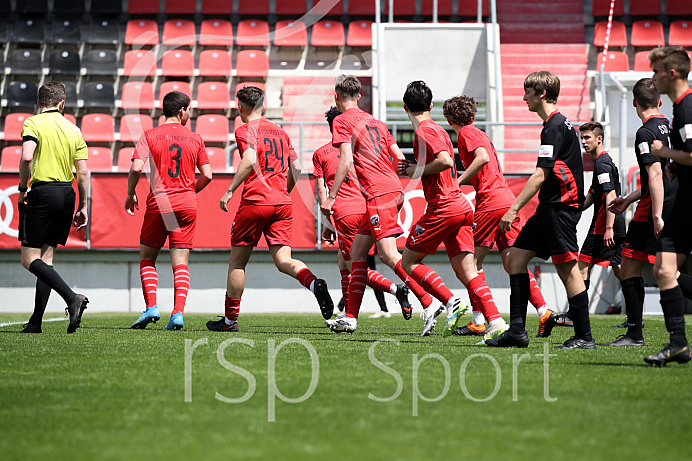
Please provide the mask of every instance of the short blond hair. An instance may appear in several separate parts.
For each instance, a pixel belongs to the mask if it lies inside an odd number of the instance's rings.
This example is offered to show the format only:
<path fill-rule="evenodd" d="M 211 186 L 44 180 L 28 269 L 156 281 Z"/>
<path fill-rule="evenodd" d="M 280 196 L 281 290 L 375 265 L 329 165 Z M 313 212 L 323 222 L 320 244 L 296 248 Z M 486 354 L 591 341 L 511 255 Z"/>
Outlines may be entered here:
<path fill-rule="evenodd" d="M 679 74 L 681 79 L 687 80 L 690 70 L 690 58 L 685 49 L 681 46 L 669 46 L 665 47 L 656 47 L 648 54 L 648 58 L 652 64 L 659 61 L 665 71 L 669 71 L 673 68 Z"/>
<path fill-rule="evenodd" d="M 558 76 L 548 71 L 539 71 L 531 73 L 527 76 L 524 82 L 524 90 L 532 88 L 538 96 L 545 90 L 546 94 L 545 97 L 545 101 L 553 104 L 557 103 L 558 98 L 560 91 L 560 80 Z"/>

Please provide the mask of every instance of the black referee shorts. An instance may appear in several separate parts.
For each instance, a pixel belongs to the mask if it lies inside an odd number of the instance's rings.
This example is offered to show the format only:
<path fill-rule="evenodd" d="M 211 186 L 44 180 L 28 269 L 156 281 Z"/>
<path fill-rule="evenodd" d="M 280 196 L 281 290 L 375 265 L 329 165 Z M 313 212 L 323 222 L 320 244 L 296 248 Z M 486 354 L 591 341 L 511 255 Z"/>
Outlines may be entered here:
<path fill-rule="evenodd" d="M 538 257 L 545 260 L 552 258 L 554 265 L 578 260 L 579 248 L 577 237 L 577 224 L 581 215 L 581 211 L 559 206 L 540 204 L 535 213 L 524 225 L 513 246 L 519 248 L 535 252 Z"/>
<path fill-rule="evenodd" d="M 75 208 L 76 196 L 71 184 L 67 182 L 48 182 L 44 183 L 35 183 L 27 195 L 27 205 L 19 204 L 19 219 L 18 238 L 23 247 L 40 248 L 44 245 L 55 247 L 59 245 L 65 245 L 69 234 Z"/>

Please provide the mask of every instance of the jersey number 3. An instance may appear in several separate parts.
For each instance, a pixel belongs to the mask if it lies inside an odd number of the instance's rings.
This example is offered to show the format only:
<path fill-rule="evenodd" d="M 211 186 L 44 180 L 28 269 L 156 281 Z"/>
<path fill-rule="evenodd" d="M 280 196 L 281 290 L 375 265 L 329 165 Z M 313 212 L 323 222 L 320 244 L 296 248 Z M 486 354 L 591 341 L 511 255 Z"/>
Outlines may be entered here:
<path fill-rule="evenodd" d="M 172 155 L 171 160 L 175 161 L 175 171 L 173 168 L 169 168 L 168 173 L 171 178 L 178 178 L 180 171 L 180 164 L 182 152 L 182 147 L 176 144 L 172 144 L 169 148 L 169 151 L 176 151 L 175 155 Z"/>

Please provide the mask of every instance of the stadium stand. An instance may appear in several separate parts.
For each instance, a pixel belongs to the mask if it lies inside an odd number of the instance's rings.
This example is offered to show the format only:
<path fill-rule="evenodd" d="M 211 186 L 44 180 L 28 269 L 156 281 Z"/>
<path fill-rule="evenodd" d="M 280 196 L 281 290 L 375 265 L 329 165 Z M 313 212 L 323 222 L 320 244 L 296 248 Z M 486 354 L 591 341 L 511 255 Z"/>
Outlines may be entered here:
<path fill-rule="evenodd" d="M 36 83 L 32 82 L 18 81 L 20 82 L 11 82 L 8 87 L 5 94 L 7 101 L 7 106 L 11 108 L 26 108 L 37 109 L 37 101 L 38 87 Z"/>
<path fill-rule="evenodd" d="M 136 45 L 140 46 L 147 45 L 156 45 L 160 42 L 158 26 L 154 20 L 140 19 L 134 19 L 127 22 L 125 34 L 125 39 L 124 43 L 127 45 Z"/>
<path fill-rule="evenodd" d="M 55 14 L 60 15 L 71 15 L 75 16 L 84 14 L 86 10 L 84 0 L 53 0 L 53 10 Z"/>
<path fill-rule="evenodd" d="M 692 47 L 692 21 L 681 20 L 671 22 L 669 29 L 668 45 L 677 45 L 687 47 Z"/>
<path fill-rule="evenodd" d="M 613 21 L 610 34 L 609 47 L 625 47 L 628 45 L 627 34 L 625 24 L 619 21 Z M 604 46 L 608 21 L 602 21 L 595 24 L 593 42 L 594 46 L 602 48 Z"/>
<path fill-rule="evenodd" d="M 646 51 L 641 51 L 636 53 L 634 59 L 633 70 L 636 72 L 646 72 L 650 71 L 650 62 L 648 58 L 648 54 L 650 53 L 650 49 Z"/>
<path fill-rule="evenodd" d="M 131 109 L 136 110 L 151 110 L 155 108 L 154 88 L 151 82 L 148 82 L 125 82 L 123 85 L 121 95 L 121 108 L 125 110 Z"/>
<path fill-rule="evenodd" d="M 70 109 L 74 109 L 78 107 L 77 86 L 76 82 L 63 82 L 65 88 L 66 96 L 65 108 Z"/>
<path fill-rule="evenodd" d="M 606 56 L 604 68 L 604 72 L 626 72 L 630 70 L 629 65 L 629 58 L 627 54 L 623 52 L 619 51 L 608 51 Z M 603 54 L 602 52 L 598 54 L 596 61 L 597 68 L 599 69 L 603 58 Z"/>
<path fill-rule="evenodd" d="M 209 159 L 211 167 L 213 172 L 227 172 L 227 167 L 226 163 L 227 157 L 226 150 L 222 148 L 214 147 L 206 147 L 206 151 Z"/>
<path fill-rule="evenodd" d="M 122 6 L 122 2 L 118 1 L 108 0 L 91 0 L 90 5 L 90 11 L 92 15 L 107 16 L 119 16 L 123 11 Z"/>
<path fill-rule="evenodd" d="M 477 7 L 478 3 L 477 0 L 458 0 L 458 15 L 464 17 L 477 17 Z M 489 4 L 487 0 L 484 0 L 482 6 L 482 16 L 489 16 Z M 441 6 L 445 3 L 444 1 L 440 1 Z M 442 6 L 439 11 L 444 11 Z M 430 10 L 432 10 L 432 6 L 430 6 Z M 448 8 L 451 9 L 451 6 Z"/>
<path fill-rule="evenodd" d="M 227 77 L 231 75 L 232 69 L 232 60 L 231 55 L 229 52 L 222 50 L 205 50 L 200 53 L 198 69 L 200 76 L 215 77 Z"/>
<path fill-rule="evenodd" d="M 181 92 L 185 94 L 192 99 L 192 93 L 189 82 L 177 81 L 170 81 L 161 83 L 159 90 L 159 107 L 163 108 L 162 107 L 163 99 L 165 95 L 172 91 L 177 91 Z"/>
<path fill-rule="evenodd" d="M 275 3 L 275 14 L 281 16 L 286 16 L 299 17 L 303 15 L 307 12 L 307 6 L 305 0 L 282 0 Z"/>
<path fill-rule="evenodd" d="M 92 45 L 117 45 L 120 41 L 120 28 L 117 21 L 106 19 L 99 20 L 93 21 L 90 24 L 90 28 L 88 36 L 88 42 Z M 92 1 L 92 10 L 93 8 L 93 0 Z"/>
<path fill-rule="evenodd" d="M 220 143 L 225 143 L 229 141 L 229 120 L 224 116 L 212 114 L 206 114 L 204 115 L 199 115 L 196 119 L 194 130 L 197 133 L 203 138 L 205 142 Z"/>
<path fill-rule="evenodd" d="M 7 63 L 12 75 L 39 75 L 42 73 L 41 54 L 40 50 L 28 49 L 13 50 Z"/>
<path fill-rule="evenodd" d="M 112 110 L 115 106 L 115 93 L 113 84 L 105 82 L 89 82 L 84 84 L 81 91 L 81 98 L 85 109 L 107 109 Z"/>
<path fill-rule="evenodd" d="M 205 15 L 231 15 L 233 12 L 233 2 L 226 0 L 202 0 L 201 13 Z"/>
<path fill-rule="evenodd" d="M 135 143 L 138 141 L 144 131 L 148 130 L 153 128 L 153 121 L 150 116 L 143 114 L 126 114 L 121 117 L 119 131 L 120 135 L 119 140 L 122 143 L 128 142 Z"/>
<path fill-rule="evenodd" d="M 344 12 L 344 8 L 343 1 L 334 2 L 333 0 L 313 0 L 313 7 L 312 12 L 318 16 L 341 16 Z"/>
<path fill-rule="evenodd" d="M 342 47 L 345 45 L 345 35 L 343 23 L 336 21 L 327 20 L 316 22 L 312 27 L 311 46 Z"/>
<path fill-rule="evenodd" d="M 24 15 L 30 14 L 37 15 L 44 15 L 48 13 L 48 0 L 22 0 L 16 4 L 16 11 Z"/>
<path fill-rule="evenodd" d="M 454 15 L 452 0 L 438 0 L 438 15 L 448 17 Z M 421 7 L 421 14 L 424 16 L 432 16 L 433 8 L 433 0 L 422 0 Z M 484 0 L 483 7 L 483 15 L 488 16 L 487 8 L 488 8 L 487 0 Z M 464 12 L 466 12 L 466 2 L 463 0 L 459 0 L 459 10 L 462 10 L 462 4 L 464 7 Z M 477 1 L 473 7 L 472 12 L 469 16 L 476 16 Z M 464 16 L 465 14 L 460 13 L 458 14 Z"/>
<path fill-rule="evenodd" d="M 254 78 L 259 77 L 267 77 L 269 70 L 269 63 L 267 54 L 261 50 L 243 50 L 238 52 L 236 59 L 236 75 L 239 77 L 250 77 Z"/>
<path fill-rule="evenodd" d="M 5 117 L 4 132 L 4 141 L 21 141 L 22 139 L 21 133 L 24 121 L 28 118 L 34 114 L 17 112 L 15 113 L 10 113 Z"/>
<path fill-rule="evenodd" d="M 351 47 L 372 47 L 372 21 L 355 21 L 349 23 L 347 39 L 347 45 Z"/>
<path fill-rule="evenodd" d="M 629 14 L 632 16 L 657 16 L 661 14 L 661 3 L 656 1 L 648 0 L 629 0 Z"/>
<path fill-rule="evenodd" d="M 412 17 L 417 14 L 416 7 L 417 9 L 416 0 L 399 0 L 395 2 L 394 1 L 393 12 L 394 17 L 398 17 L 405 16 Z M 389 14 L 389 2 L 385 0 L 384 5 L 384 14 L 387 15 Z"/>
<path fill-rule="evenodd" d="M 273 42 L 275 46 L 286 47 L 304 47 L 308 45 L 308 35 L 306 26 L 304 22 L 299 20 L 280 20 L 275 24 L 274 38 Z"/>
<path fill-rule="evenodd" d="M 688 0 L 666 0 L 666 14 L 670 16 L 687 16 L 692 15 L 692 3 Z"/>
<path fill-rule="evenodd" d="M 51 44 L 78 44 L 82 42 L 81 28 L 81 24 L 79 21 L 75 21 L 68 19 L 58 20 L 52 22 L 51 29 L 47 42 Z"/>
<path fill-rule="evenodd" d="M 190 20 L 177 19 L 175 20 L 169 20 L 164 23 L 162 38 L 162 44 L 170 46 L 194 46 L 197 41 L 195 26 L 194 22 Z"/>
<path fill-rule="evenodd" d="M 168 15 L 191 15 L 197 12 L 197 0 L 165 0 L 164 12 Z"/>
<path fill-rule="evenodd" d="M 22 150 L 22 146 L 8 146 L 2 149 L 0 156 L 0 171 L 5 172 L 19 172 L 19 165 L 21 157 Z"/>
<path fill-rule="evenodd" d="M 13 34 L 11 38 L 12 42 L 24 44 L 41 44 L 44 42 L 45 38 L 43 23 L 39 18 L 27 18 L 15 22 Z"/>
<path fill-rule="evenodd" d="M 201 23 L 199 39 L 198 41 L 200 46 L 225 46 L 229 47 L 233 46 L 233 32 L 232 25 L 229 21 L 217 19 L 208 19 L 210 20 L 205 20 Z"/>
<path fill-rule="evenodd" d="M 124 56 L 123 74 L 125 76 L 154 77 L 157 69 L 157 61 L 155 53 L 149 50 L 128 50 Z"/>
<path fill-rule="evenodd" d="M 107 114 L 96 114 L 87 114 L 82 117 L 81 124 L 81 130 L 83 138 L 86 142 L 111 142 L 115 140 L 114 118 Z"/>
<path fill-rule="evenodd" d="M 241 16 L 253 15 L 260 16 L 266 16 L 270 13 L 270 9 L 269 0 L 238 0 L 238 14 Z"/>
<path fill-rule="evenodd" d="M 593 16 L 602 17 L 606 17 L 609 15 L 611 0 L 592 0 L 592 12 Z M 624 2 L 620 1 L 616 1 L 614 5 L 614 16 L 624 16 Z"/>
<path fill-rule="evenodd" d="M 117 53 L 112 50 L 105 50 L 100 49 L 89 51 L 84 62 L 87 76 L 111 76 L 114 80 L 118 72 L 118 64 Z"/>
<path fill-rule="evenodd" d="M 117 171 L 122 172 L 129 172 L 132 162 L 132 156 L 134 152 L 134 147 L 125 147 L 127 148 L 122 148 L 118 151 L 117 166 Z M 144 170 L 148 170 L 149 165 L 146 161 Z"/>
<path fill-rule="evenodd" d="M 195 67 L 193 53 L 186 50 L 176 49 L 164 53 L 161 62 L 161 74 L 165 77 L 190 77 L 193 75 Z"/>
<path fill-rule="evenodd" d="M 49 72 L 51 75 L 68 76 L 76 76 L 80 74 L 81 70 L 81 66 L 79 54 L 77 52 L 70 50 L 56 50 L 51 53 L 49 59 Z"/>
<path fill-rule="evenodd" d="M 231 107 L 231 103 L 229 89 L 224 83 L 218 82 L 203 82 L 198 86 L 196 96 L 197 108 L 201 110 L 214 109 L 219 109 L 226 110 Z"/>
<path fill-rule="evenodd" d="M 113 169 L 113 157 L 110 148 L 91 146 L 88 149 L 88 170 L 94 172 L 111 172 Z"/>
<path fill-rule="evenodd" d="M 137 0 L 135 1 L 128 1 L 128 6 L 127 13 L 130 15 L 157 15 L 160 11 L 160 7 L 159 0 Z"/>
<path fill-rule="evenodd" d="M 243 20 L 238 23 L 236 39 L 236 45 L 240 47 L 265 47 L 269 46 L 270 42 L 269 26 L 267 21 L 254 19 L 252 20 Z"/>
<path fill-rule="evenodd" d="M 664 33 L 662 24 L 660 22 L 652 20 L 647 20 L 643 21 L 636 21 L 632 24 L 631 32 L 630 45 L 637 47 L 652 47 L 665 45 Z"/>

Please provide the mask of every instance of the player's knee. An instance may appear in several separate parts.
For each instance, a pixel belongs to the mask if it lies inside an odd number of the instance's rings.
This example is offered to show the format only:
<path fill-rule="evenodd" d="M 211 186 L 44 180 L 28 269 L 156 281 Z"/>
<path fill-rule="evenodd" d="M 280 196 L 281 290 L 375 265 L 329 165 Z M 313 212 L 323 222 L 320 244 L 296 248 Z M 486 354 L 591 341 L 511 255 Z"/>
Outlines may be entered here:
<path fill-rule="evenodd" d="M 657 263 L 653 266 L 653 272 L 654 276 L 659 283 L 666 281 L 672 281 L 676 279 L 677 268 L 673 266 L 671 267 Z"/>

